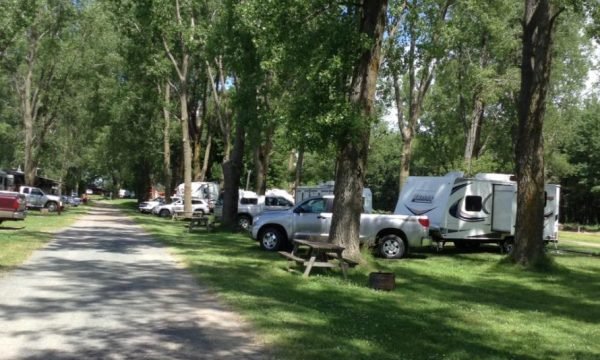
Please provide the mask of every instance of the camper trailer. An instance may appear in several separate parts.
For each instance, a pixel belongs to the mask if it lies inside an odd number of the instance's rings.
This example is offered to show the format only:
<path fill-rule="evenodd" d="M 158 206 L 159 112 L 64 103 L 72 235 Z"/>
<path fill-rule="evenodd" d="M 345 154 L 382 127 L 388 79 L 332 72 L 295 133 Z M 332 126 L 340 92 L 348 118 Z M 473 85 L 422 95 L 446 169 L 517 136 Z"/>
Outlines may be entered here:
<path fill-rule="evenodd" d="M 319 185 L 313 186 L 299 186 L 296 191 L 295 198 L 295 202 L 298 203 L 302 202 L 304 200 L 315 197 L 321 197 L 325 195 L 334 195 L 334 189 L 335 181 L 329 181 Z M 363 209 L 364 213 L 372 213 L 373 209 L 372 196 L 372 191 L 368 188 L 363 188 Z"/>
<path fill-rule="evenodd" d="M 403 187 L 394 213 L 405 215 L 427 215 L 430 220 L 430 234 L 441 248 L 445 242 L 453 242 L 457 248 L 469 248 L 478 246 L 482 243 L 498 243 L 505 251 L 510 252 L 513 246 L 517 201 L 517 185 L 512 175 L 483 173 L 467 179 L 462 172 L 453 172 L 441 177 L 409 177 Z M 560 186 L 549 184 L 545 186 L 546 202 L 544 212 L 544 229 L 543 242 L 556 242 L 558 238 L 558 230 Z"/>
<path fill-rule="evenodd" d="M 214 204 L 215 204 L 219 197 L 220 189 L 218 184 L 213 182 L 192 182 L 191 185 L 192 198 L 196 198 L 206 200 L 210 208 L 214 208 Z M 184 197 L 185 184 L 183 183 L 177 187 L 176 192 L 176 196 L 182 198 Z"/>

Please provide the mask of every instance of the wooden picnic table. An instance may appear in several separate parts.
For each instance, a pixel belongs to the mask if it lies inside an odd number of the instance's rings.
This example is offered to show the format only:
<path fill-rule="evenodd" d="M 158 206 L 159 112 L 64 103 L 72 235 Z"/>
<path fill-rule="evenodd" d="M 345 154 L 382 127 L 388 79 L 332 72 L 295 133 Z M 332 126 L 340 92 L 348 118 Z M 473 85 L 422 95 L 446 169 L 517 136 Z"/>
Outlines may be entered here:
<path fill-rule="evenodd" d="M 354 264 L 341 255 L 345 248 L 335 244 L 324 242 L 319 242 L 301 239 L 293 239 L 294 246 L 292 252 L 281 251 L 278 253 L 288 259 L 288 271 L 290 263 L 294 262 L 305 267 L 303 277 L 308 277 L 313 267 L 332 268 L 340 266 L 345 280 L 347 277 L 347 268 Z M 302 250 L 308 250 L 305 252 Z M 331 261 L 336 261 L 336 263 Z"/>

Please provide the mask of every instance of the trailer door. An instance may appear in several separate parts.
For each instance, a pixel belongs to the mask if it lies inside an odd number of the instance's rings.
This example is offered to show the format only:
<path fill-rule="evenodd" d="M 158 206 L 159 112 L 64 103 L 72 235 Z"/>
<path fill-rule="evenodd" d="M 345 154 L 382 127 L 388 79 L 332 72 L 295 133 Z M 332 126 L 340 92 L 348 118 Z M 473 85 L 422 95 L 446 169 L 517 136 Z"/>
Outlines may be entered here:
<path fill-rule="evenodd" d="M 513 233 L 514 229 L 516 210 L 516 187 L 511 185 L 507 185 L 493 184 L 492 225 L 492 231 L 511 233 Z"/>

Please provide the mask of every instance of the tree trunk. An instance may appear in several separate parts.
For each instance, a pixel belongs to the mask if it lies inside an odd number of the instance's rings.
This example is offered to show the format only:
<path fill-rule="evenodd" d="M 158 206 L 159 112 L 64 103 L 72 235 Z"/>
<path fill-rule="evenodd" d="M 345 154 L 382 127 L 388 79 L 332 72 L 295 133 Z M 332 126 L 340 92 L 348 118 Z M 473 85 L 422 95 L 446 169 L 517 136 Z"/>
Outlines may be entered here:
<path fill-rule="evenodd" d="M 207 138 L 207 144 L 206 142 L 205 152 L 204 156 L 203 163 L 198 181 L 203 182 L 205 181 L 208 170 L 208 167 L 211 154 L 212 140 L 212 135 L 209 134 Z"/>
<path fill-rule="evenodd" d="M 180 80 L 180 103 L 182 135 L 182 139 L 184 167 L 184 212 L 186 216 L 191 216 L 192 212 L 191 194 L 192 170 L 192 151 L 190 143 L 189 130 L 189 118 L 187 104 L 187 86 L 185 78 Z"/>
<path fill-rule="evenodd" d="M 304 154 L 304 145 L 301 145 L 298 151 L 298 157 L 296 163 L 295 173 L 294 190 L 294 196 L 296 196 L 298 187 L 301 185 L 303 168 Z"/>
<path fill-rule="evenodd" d="M 32 99 L 34 91 L 33 90 L 33 71 L 35 66 L 36 56 L 36 46 L 38 45 L 31 43 L 27 61 L 27 73 L 24 80 L 24 86 L 22 98 L 22 104 L 25 145 L 24 152 L 24 176 L 25 184 L 29 186 L 35 186 L 36 170 L 37 164 L 34 147 L 34 124 L 36 120 L 35 118 L 34 109 L 36 106 L 36 100 Z"/>
<path fill-rule="evenodd" d="M 387 0 L 363 1 L 361 6 L 360 33 L 372 40 L 371 48 L 363 52 L 354 69 L 349 97 L 350 101 L 360 113 L 363 123 L 359 130 L 344 139 L 340 139 L 338 146 L 337 167 L 334 192 L 335 197 L 329 241 L 345 247 L 346 256 L 356 259 L 360 259 L 359 242 L 360 218 L 362 211 L 362 195 L 367 165 L 368 148 L 370 135 L 370 119 L 374 113 L 373 107 L 380 62 L 382 40 L 386 22 Z"/>
<path fill-rule="evenodd" d="M 163 127 L 163 169 L 165 193 L 165 199 L 168 204 L 171 200 L 172 186 L 171 152 L 170 145 L 170 123 L 171 125 L 169 108 L 170 98 L 170 86 L 167 80 L 164 84 L 163 101 L 163 118 L 164 122 Z M 159 93 L 160 91 L 160 84 L 159 86 Z"/>
<path fill-rule="evenodd" d="M 464 157 L 464 161 L 467 168 L 467 171 L 470 175 L 471 171 L 472 158 L 477 158 L 479 150 L 480 142 L 481 130 L 484 118 L 485 105 L 478 92 L 475 96 L 473 110 L 471 115 L 469 131 L 467 135 Z"/>
<path fill-rule="evenodd" d="M 526 266 L 536 266 L 545 260 L 543 237 L 544 191 L 543 123 L 545 111 L 545 101 L 549 83 L 552 57 L 552 42 L 554 22 L 558 14 L 548 0 L 525 0 L 525 6 L 521 74 L 521 86 L 519 102 L 519 132 L 517 138 L 516 154 L 517 192 L 517 213 L 515 233 L 515 246 L 511 256 L 513 262 Z"/>
<path fill-rule="evenodd" d="M 237 225 L 237 215 L 240 183 L 240 179 L 245 141 L 245 128 L 242 122 L 238 119 L 236 123 L 236 131 L 232 154 L 230 159 L 223 162 L 224 187 L 223 204 L 223 224 L 226 228 L 235 229 Z"/>
<path fill-rule="evenodd" d="M 485 103 L 483 98 L 484 84 L 480 82 L 475 89 L 473 99 L 473 109 L 471 113 L 465 147 L 464 160 L 468 173 L 471 174 L 471 167 L 473 158 L 477 158 L 479 156 L 481 147 L 481 131 L 485 117 Z M 481 47 L 479 61 L 479 66 L 480 70 L 484 69 L 488 66 L 489 56 L 487 48 L 488 46 L 488 33 L 482 33 Z"/>
<path fill-rule="evenodd" d="M 269 168 L 271 155 L 273 144 L 273 137 L 275 129 L 274 125 L 269 125 L 264 134 L 264 139 L 262 139 L 262 144 L 259 143 L 255 148 L 254 154 L 255 172 L 255 190 L 258 195 L 264 195 L 266 191 L 267 183 L 266 185 L 267 173 Z"/>

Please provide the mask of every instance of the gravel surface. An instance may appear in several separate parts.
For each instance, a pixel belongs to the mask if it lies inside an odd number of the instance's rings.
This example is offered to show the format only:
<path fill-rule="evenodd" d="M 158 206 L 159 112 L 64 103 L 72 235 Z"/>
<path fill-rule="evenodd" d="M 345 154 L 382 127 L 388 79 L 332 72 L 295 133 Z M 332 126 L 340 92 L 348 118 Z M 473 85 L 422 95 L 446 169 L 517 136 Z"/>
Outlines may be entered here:
<path fill-rule="evenodd" d="M 256 341 L 250 327 L 238 316 L 221 305 L 212 292 L 198 284 L 185 269 L 180 268 L 165 248 L 153 240 L 131 221 L 114 209 L 94 207 L 90 213 L 68 229 L 57 234 L 55 240 L 42 249 L 35 252 L 23 266 L 0 278 L 0 359 L 266 359 L 264 347 Z"/>

